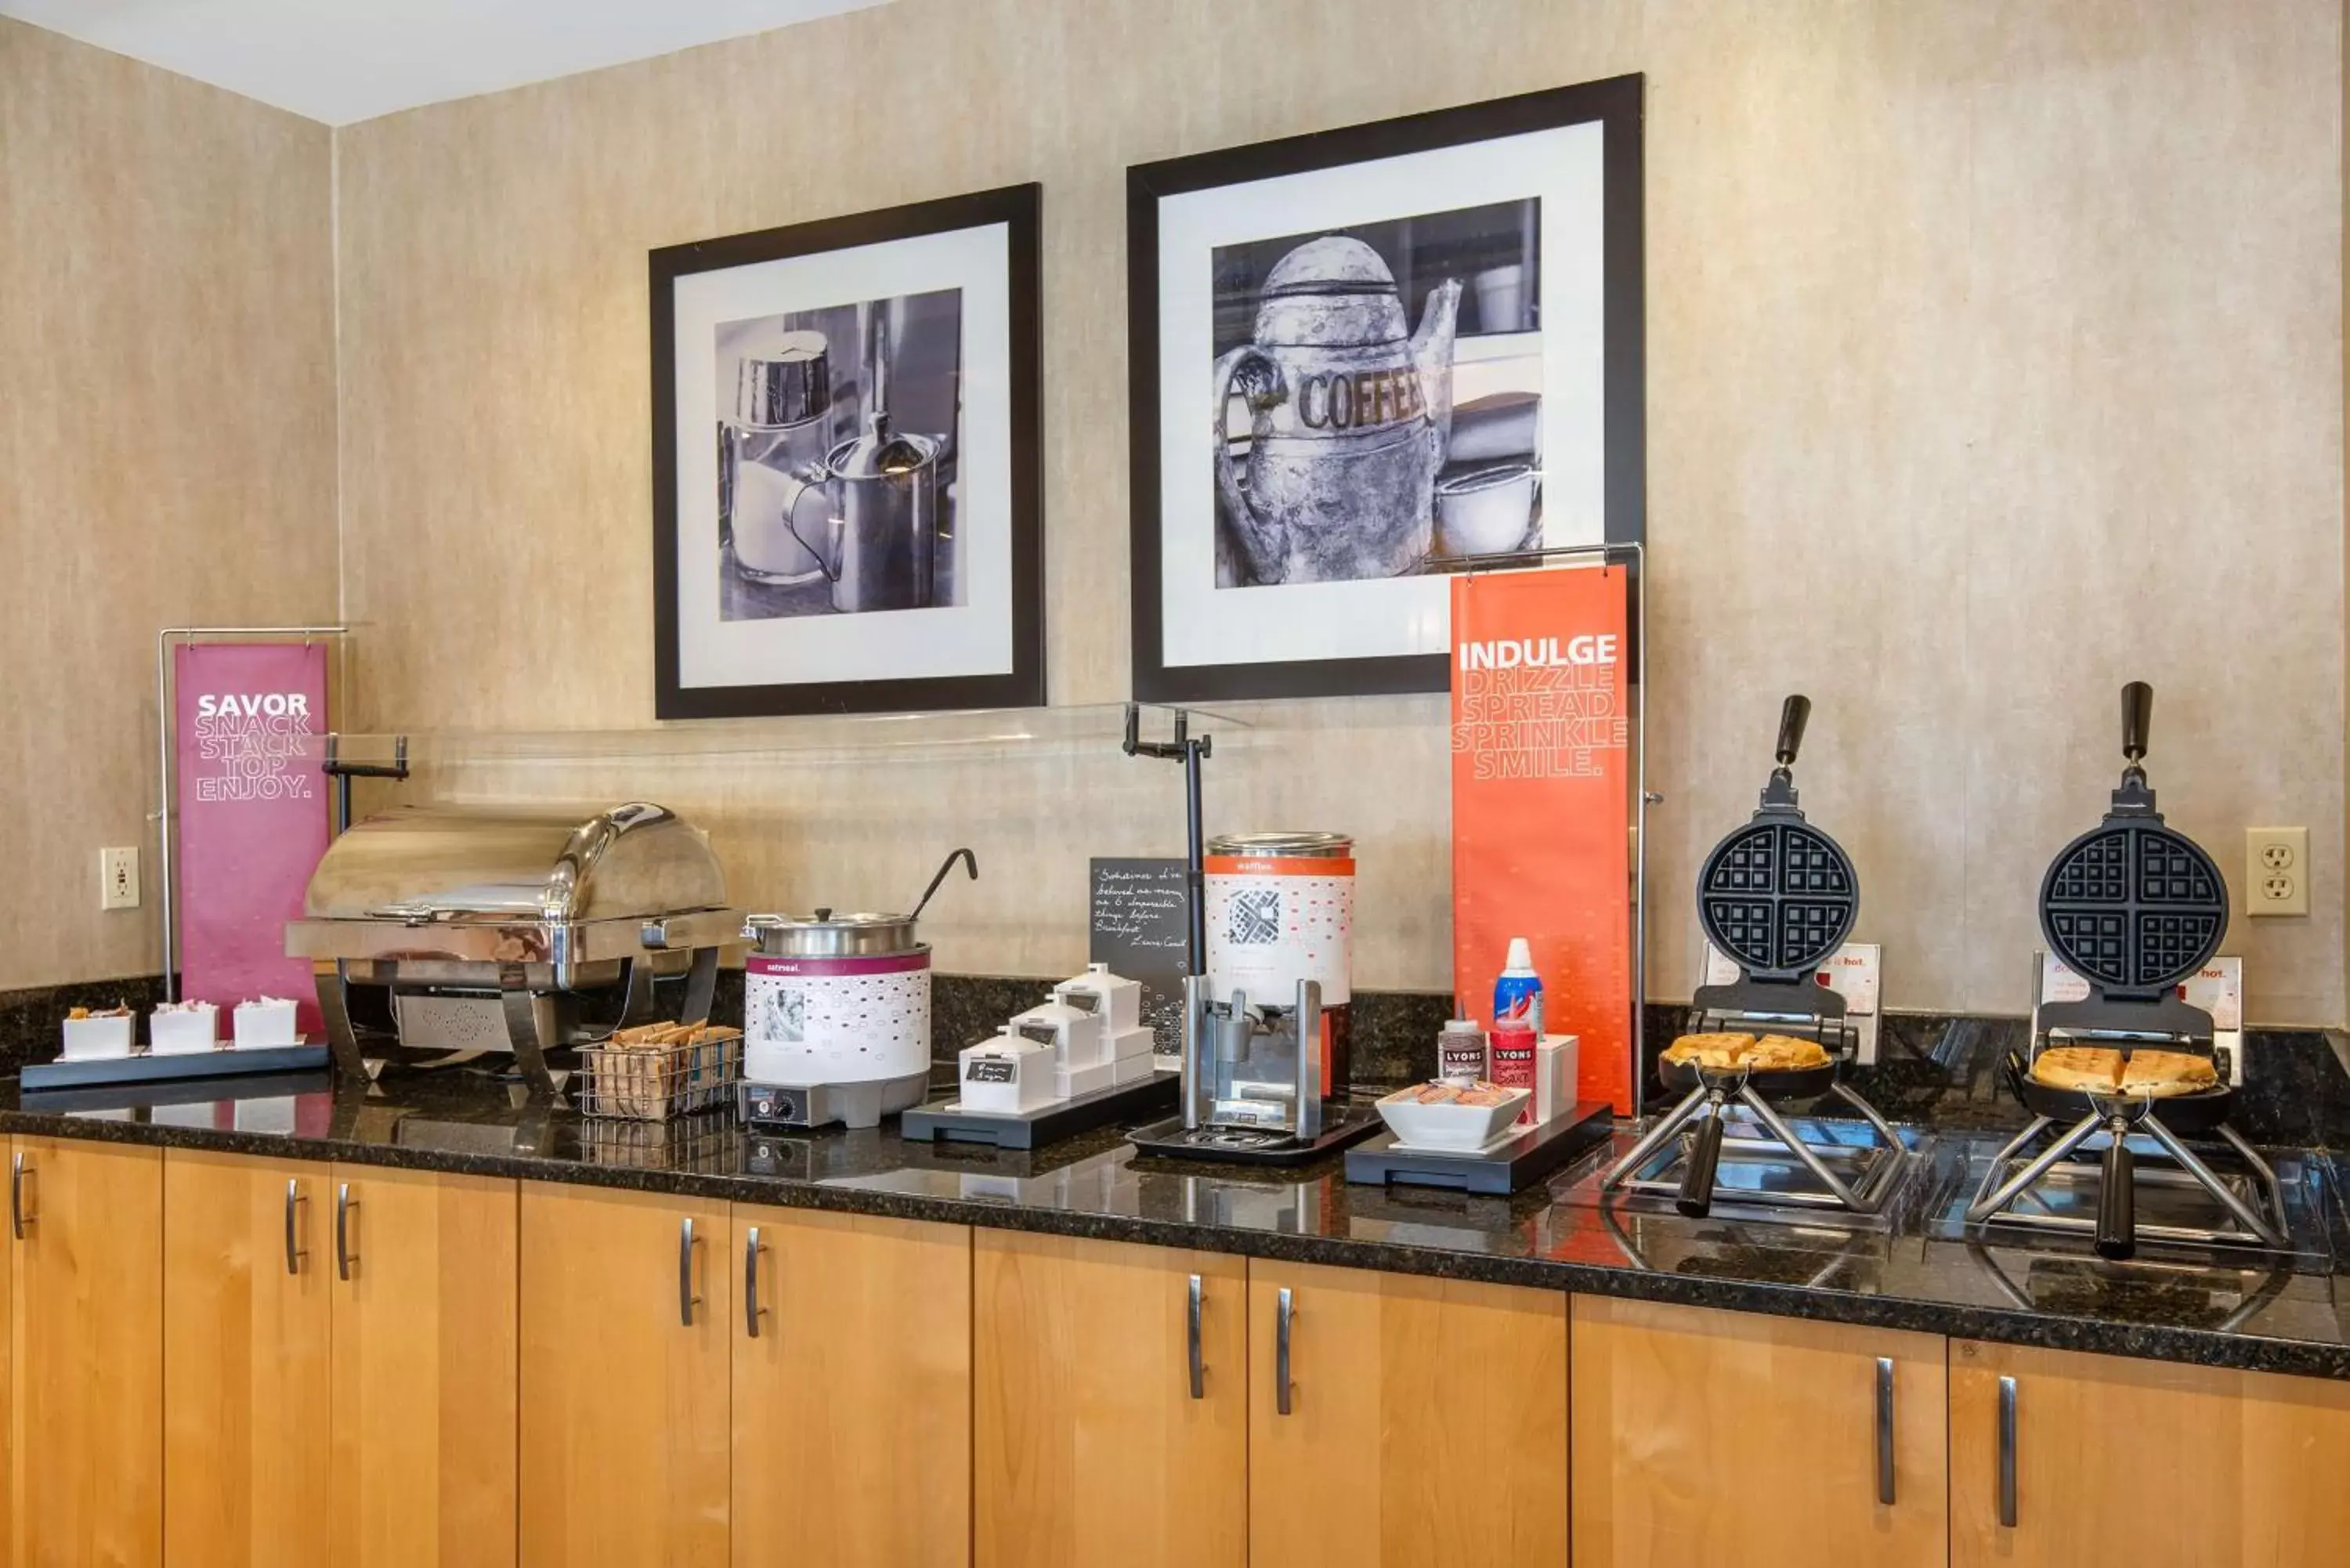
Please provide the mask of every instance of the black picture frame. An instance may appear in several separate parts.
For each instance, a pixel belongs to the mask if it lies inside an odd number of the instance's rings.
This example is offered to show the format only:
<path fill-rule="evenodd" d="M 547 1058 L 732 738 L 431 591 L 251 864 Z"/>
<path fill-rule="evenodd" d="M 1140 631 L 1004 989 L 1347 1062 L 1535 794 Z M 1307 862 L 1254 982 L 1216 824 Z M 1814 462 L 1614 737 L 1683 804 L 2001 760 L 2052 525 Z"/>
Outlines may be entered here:
<path fill-rule="evenodd" d="M 1046 703 L 1042 444 L 1041 184 L 1033 182 L 654 249 L 649 253 L 653 514 L 656 718 L 660 721 L 1034 707 Z M 1006 227 L 1009 325 L 1009 408 L 1013 660 L 1011 671 L 971 675 L 684 687 L 680 682 L 674 283 L 689 275 L 1000 223 Z"/>
<path fill-rule="evenodd" d="M 1164 659 L 1161 489 L 1159 202 L 1165 197 L 1595 121 L 1605 127 L 1601 172 L 1605 222 L 1603 250 L 1604 539 L 1611 545 L 1642 541 L 1645 529 L 1643 77 L 1633 74 L 1140 165 L 1128 169 L 1132 695 L 1147 701 L 1227 701 L 1440 691 L 1450 689 L 1449 660 L 1443 654 L 1169 666 Z"/>

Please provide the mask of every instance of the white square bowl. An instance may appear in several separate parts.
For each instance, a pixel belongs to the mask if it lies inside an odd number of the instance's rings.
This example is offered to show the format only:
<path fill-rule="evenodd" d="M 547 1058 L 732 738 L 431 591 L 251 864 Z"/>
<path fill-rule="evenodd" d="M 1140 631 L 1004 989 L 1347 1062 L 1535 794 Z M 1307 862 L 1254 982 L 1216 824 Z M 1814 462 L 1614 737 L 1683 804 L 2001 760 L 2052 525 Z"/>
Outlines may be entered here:
<path fill-rule="evenodd" d="M 159 1055 L 209 1053 L 219 1048 L 217 1009 L 207 1004 L 188 1010 L 169 1012 L 157 1011 L 150 1015 L 151 1053 Z"/>
<path fill-rule="evenodd" d="M 63 1059 L 68 1061 L 120 1058 L 132 1055 L 135 1019 L 127 1013 L 121 1016 L 68 1019 L 63 1022 Z"/>
<path fill-rule="evenodd" d="M 1463 1105 L 1457 1102 L 1422 1103 L 1414 1098 L 1423 1085 L 1414 1085 L 1376 1102 L 1380 1116 L 1400 1143 L 1413 1147 L 1454 1152 L 1474 1152 L 1495 1141 L 1517 1117 L 1532 1096 L 1532 1090 L 1521 1087 L 1506 1090 L 1501 1102 L 1492 1106 Z"/>
<path fill-rule="evenodd" d="M 290 1001 L 250 1002 L 238 1003 L 234 1014 L 234 1033 L 236 1049 L 247 1049 L 293 1046 L 301 1044 L 296 1031 L 296 1004 Z"/>

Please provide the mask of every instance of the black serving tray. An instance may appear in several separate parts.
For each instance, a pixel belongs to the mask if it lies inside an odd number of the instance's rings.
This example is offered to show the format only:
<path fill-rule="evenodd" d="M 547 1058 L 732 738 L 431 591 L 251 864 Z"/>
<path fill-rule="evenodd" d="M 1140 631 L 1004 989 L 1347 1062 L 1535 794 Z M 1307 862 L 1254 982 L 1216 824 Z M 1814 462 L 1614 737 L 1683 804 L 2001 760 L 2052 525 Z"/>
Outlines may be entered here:
<path fill-rule="evenodd" d="M 1374 1185 L 1416 1185 L 1453 1189 L 1476 1193 L 1507 1195 L 1537 1182 L 1610 1137 L 1614 1123 L 1613 1107 L 1604 1101 L 1582 1101 L 1548 1122 L 1527 1129 L 1517 1137 L 1479 1151 L 1461 1152 L 1416 1148 L 1402 1145 L 1389 1130 L 1347 1152 L 1344 1168 L 1348 1181 Z"/>
<path fill-rule="evenodd" d="M 147 1054 L 26 1064 L 20 1071 L 19 1085 L 24 1091 L 162 1082 L 324 1070 L 328 1064 L 328 1050 L 323 1044 L 284 1047 L 229 1049 L 162 1055 Z"/>

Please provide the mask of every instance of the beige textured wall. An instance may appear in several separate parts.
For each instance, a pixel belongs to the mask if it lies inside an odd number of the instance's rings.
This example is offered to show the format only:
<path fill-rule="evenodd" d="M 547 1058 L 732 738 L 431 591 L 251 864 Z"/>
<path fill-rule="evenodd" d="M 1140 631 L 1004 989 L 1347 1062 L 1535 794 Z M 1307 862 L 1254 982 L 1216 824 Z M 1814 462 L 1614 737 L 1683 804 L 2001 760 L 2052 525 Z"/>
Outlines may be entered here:
<path fill-rule="evenodd" d="M 2116 772 L 2116 689 L 2141 676 L 2158 690 L 2155 775 L 2171 815 L 2240 877 L 2245 825 L 2309 823 L 2318 864 L 2311 919 L 2237 925 L 2260 1020 L 2339 1022 L 2344 1011 L 2341 8 L 2335 0 L 1353 0 L 1181 7 L 1137 0 L 904 0 L 880 10 L 354 127 L 339 135 L 345 591 L 368 629 L 359 659 L 365 722 L 405 727 L 645 728 L 651 710 L 645 250 L 649 247 L 1027 180 L 1044 182 L 1050 681 L 1057 703 L 1115 701 L 1128 684 L 1123 168 L 1131 163 L 1631 70 L 1648 73 L 1649 531 L 1654 553 L 1652 995 L 1685 994 L 1695 960 L 1688 888 L 1703 850 L 1752 804 L 1781 693 L 1815 698 L 1804 801 L 1856 853 L 1896 1006 L 2019 1010 L 2044 860 L 2100 812 Z M 904 903 L 949 843 L 977 844 L 987 879 L 941 899 L 930 927 L 946 968 L 1053 973 L 1078 957 L 1086 854 L 1172 852 L 1180 836 L 1174 769 L 1118 758 L 1105 721 L 1087 741 L 750 758 L 681 729 L 627 757 L 459 767 L 448 786 L 472 794 L 653 794 L 713 825 L 747 902 Z M 1212 823 L 1351 828 L 1365 841 L 1358 979 L 1378 986 L 1448 984 L 1447 804 L 1440 700 L 1284 704 L 1218 741 Z"/>
<path fill-rule="evenodd" d="M 0 861 L 8 880 L 0 912 L 0 989 L 151 972 L 161 967 L 155 913 L 153 648 L 159 626 L 331 618 L 338 601 L 330 135 L 325 127 L 36 28 L 0 19 Z M 142 846 L 149 908 L 99 914 L 97 851 L 119 844 Z"/>

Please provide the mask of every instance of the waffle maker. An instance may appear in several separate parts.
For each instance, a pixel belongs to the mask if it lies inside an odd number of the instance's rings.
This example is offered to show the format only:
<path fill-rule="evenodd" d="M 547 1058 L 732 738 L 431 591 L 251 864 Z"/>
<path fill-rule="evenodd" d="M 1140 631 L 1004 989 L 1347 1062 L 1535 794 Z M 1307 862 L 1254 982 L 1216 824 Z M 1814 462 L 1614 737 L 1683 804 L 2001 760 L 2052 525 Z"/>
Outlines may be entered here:
<path fill-rule="evenodd" d="M 1858 882 L 1851 859 L 1832 836 L 1808 822 L 1800 807 L 1792 773 L 1811 711 L 1809 698 L 1792 694 L 1783 705 L 1773 767 L 1752 818 L 1720 841 L 1702 864 L 1696 889 L 1700 924 L 1709 940 L 1739 967 L 1740 978 L 1730 984 L 1699 987 L 1692 999 L 1694 1033 L 1762 1030 L 1818 1040 L 1830 1057 L 1820 1066 L 1786 1070 L 1704 1067 L 1693 1063 L 1659 1062 L 1659 1081 L 1687 1096 L 1603 1178 L 1602 1189 L 1614 1189 L 1638 1170 L 1684 1127 L 1695 1121 L 1674 1206 L 1692 1219 L 1710 1214 L 1729 1106 L 1734 1099 L 1776 1137 L 1845 1209 L 1866 1210 L 1868 1200 L 1825 1164 L 1773 1108 L 1772 1101 L 1811 1100 L 1833 1091 L 1860 1111 L 1896 1161 L 1903 1147 L 1897 1134 L 1862 1097 L 1838 1080 L 1853 1044 L 1843 996 L 1816 981 L 1818 965 L 1842 944 L 1857 917 Z"/>
<path fill-rule="evenodd" d="M 1817 965 L 1842 944 L 1857 917 L 1857 879 L 1850 857 L 1831 836 L 1809 824 L 1800 808 L 1792 774 L 1812 707 L 1807 697 L 1794 694 L 1784 701 L 1775 753 L 1776 763 L 1752 819 L 1718 843 L 1701 867 L 1697 892 L 1700 925 L 1712 944 L 1739 966 L 1741 978 L 1727 985 L 1700 987 L 1692 1002 L 1700 1014 L 1752 1016 L 1794 1021 L 1842 1021 L 1846 1011 L 1843 996 L 1815 981 Z"/>
<path fill-rule="evenodd" d="M 2124 1050 L 2142 1046 L 2212 1057 L 2214 1027 L 2210 1014 L 2182 1001 L 2177 988 L 2214 957 L 2228 928 L 2229 902 L 2225 881 L 2212 858 L 2191 838 L 2165 824 L 2143 765 L 2150 727 L 2153 691 L 2142 681 L 2122 688 L 2123 773 L 2106 817 L 2059 851 L 2041 880 L 2038 919 L 2048 949 L 2089 986 L 2086 999 L 2041 1006 L 2028 1059 L 2009 1058 L 2009 1081 L 2035 1120 L 1994 1159 L 1966 1217 L 1976 1223 L 1996 1217 L 2076 1230 L 2092 1222 L 2009 1208 L 2095 1134 L 2106 1132 L 2093 1230 L 2096 1252 L 2111 1260 L 2130 1259 L 2137 1250 L 2136 1164 L 2128 1136 L 2142 1132 L 2213 1195 L 2253 1240 L 2282 1246 L 2285 1218 L 2272 1171 L 2225 1122 L 2235 1096 L 2223 1071 L 2213 1089 L 2159 1098 L 2054 1087 L 2033 1077 L 2031 1064 L 2051 1044 L 2087 1042 Z M 2221 1179 L 2181 1140 L 2217 1133 L 2238 1152 L 2264 1189 L 2265 1203 L 2256 1207 Z M 2047 1149 L 2017 1168 L 2013 1157 L 2058 1125 L 2068 1128 Z"/>

